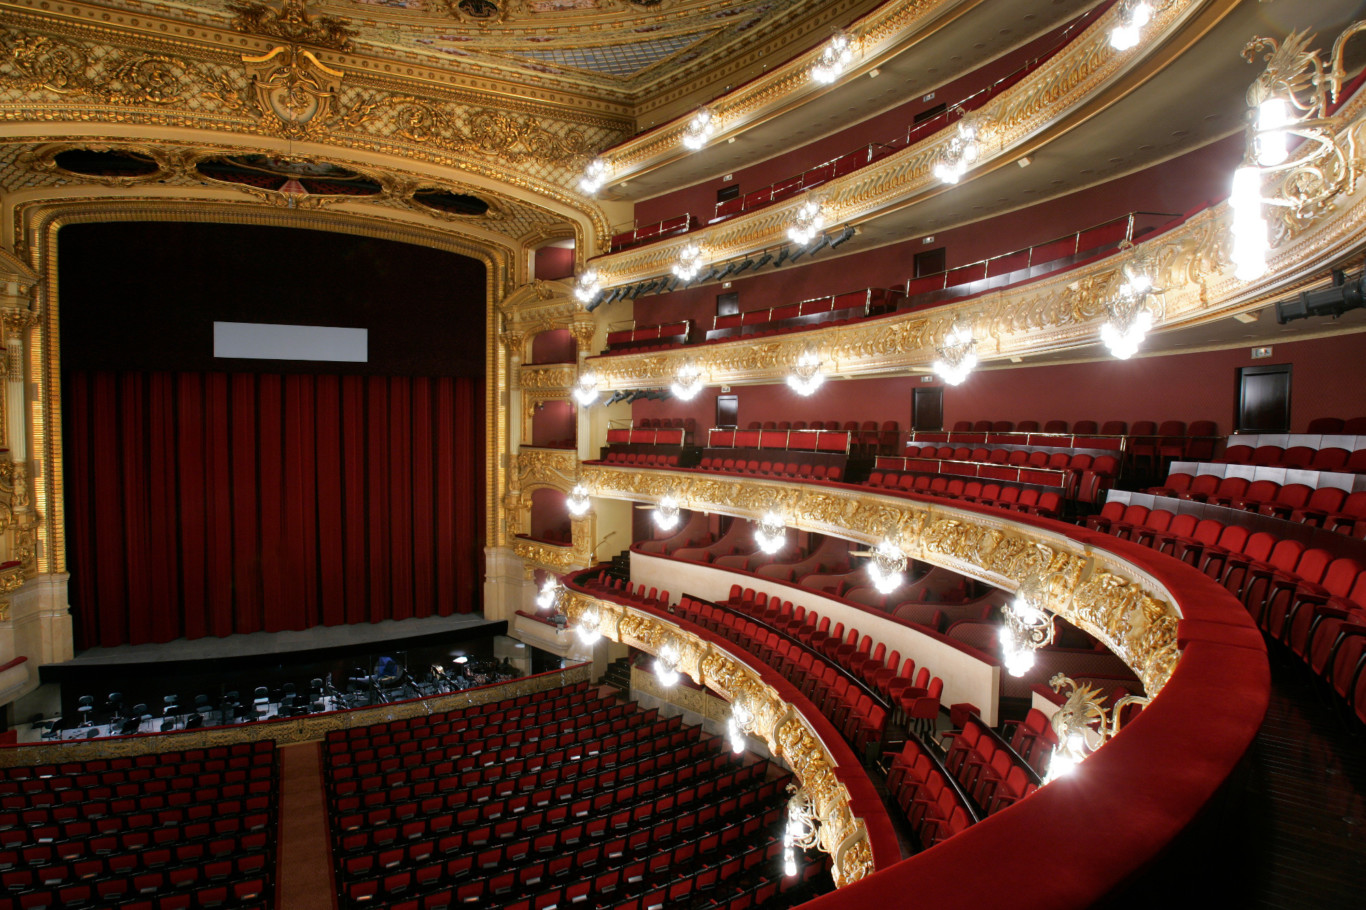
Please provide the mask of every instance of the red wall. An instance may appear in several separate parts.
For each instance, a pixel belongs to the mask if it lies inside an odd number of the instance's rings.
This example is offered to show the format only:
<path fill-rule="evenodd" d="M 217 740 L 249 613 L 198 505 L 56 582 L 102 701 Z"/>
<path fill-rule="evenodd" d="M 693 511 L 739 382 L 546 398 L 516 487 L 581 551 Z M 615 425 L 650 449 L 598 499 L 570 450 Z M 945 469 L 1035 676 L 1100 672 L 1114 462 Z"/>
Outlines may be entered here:
<path fill-rule="evenodd" d="M 548 246 L 535 250 L 534 269 L 535 278 L 542 280 L 550 280 L 566 278 L 572 276 L 574 272 L 575 252 L 574 248 L 567 248 L 552 246 Z"/>
<path fill-rule="evenodd" d="M 529 364 L 571 363 L 576 360 L 577 350 L 573 339 L 568 329 L 555 329 L 537 334 L 532 340 Z"/>
<path fill-rule="evenodd" d="M 568 401 L 546 401 L 532 415 L 532 446 L 547 446 L 557 443 L 564 445 L 572 445 L 576 435 L 575 407 Z"/>
<path fill-rule="evenodd" d="M 889 141 L 904 136 L 917 114 L 940 104 L 952 105 L 1013 72 L 1030 60 L 1054 47 L 1065 25 L 956 80 L 933 90 L 935 97 L 927 103 L 922 96 L 799 148 L 734 172 L 733 180 L 714 179 L 639 202 L 634 209 L 637 225 L 644 225 L 689 212 L 705 223 L 714 215 L 717 189 L 738 184 L 742 195 L 757 190 L 872 143 Z"/>
<path fill-rule="evenodd" d="M 566 497 L 563 491 L 549 488 L 532 490 L 530 508 L 530 537 L 542 540 L 568 540 L 571 530 L 571 522 L 565 504 Z"/>
<path fill-rule="evenodd" d="M 821 252 L 810 265 L 800 264 L 736 279 L 728 289 L 716 283 L 666 294 L 643 297 L 634 302 L 634 318 L 643 325 L 691 318 L 702 331 L 712 326 L 716 296 L 729 290 L 739 294 L 740 311 L 748 311 L 866 287 L 888 287 L 903 284 L 911 277 L 914 254 L 943 245 L 950 268 L 1060 237 L 1134 211 L 1185 213 L 1226 196 L 1228 182 L 1243 153 L 1243 137 L 1234 136 L 1139 172 L 1038 205 L 939 233 L 929 246 L 916 239 L 840 257 Z"/>
<path fill-rule="evenodd" d="M 1323 416 L 1366 416 L 1366 356 L 1366 332 L 1274 345 L 1271 359 L 1252 361 L 1249 347 L 1219 351 L 1072 364 L 978 370 L 959 387 L 944 387 L 945 425 L 967 420 L 1084 420 L 1215 420 L 1221 433 L 1232 433 L 1237 399 L 1237 369 L 1248 365 L 1288 363 L 1292 365 L 1292 431 L 1303 432 L 1311 420 Z M 802 399 L 783 385 L 734 387 L 739 399 L 739 422 L 779 420 L 897 421 L 903 430 L 910 427 L 912 390 L 923 386 L 918 376 L 828 381 L 812 398 Z M 699 428 L 712 425 L 716 389 L 707 389 L 693 402 L 639 402 L 633 406 L 635 417 L 696 417 Z"/>

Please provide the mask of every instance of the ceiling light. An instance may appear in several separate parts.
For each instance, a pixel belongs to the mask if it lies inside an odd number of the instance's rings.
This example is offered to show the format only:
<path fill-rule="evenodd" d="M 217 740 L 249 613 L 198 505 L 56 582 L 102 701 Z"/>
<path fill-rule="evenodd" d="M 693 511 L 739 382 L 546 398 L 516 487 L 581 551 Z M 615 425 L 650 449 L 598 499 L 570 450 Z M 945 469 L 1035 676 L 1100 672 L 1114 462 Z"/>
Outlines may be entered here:
<path fill-rule="evenodd" d="M 732 752 L 737 755 L 743 752 L 745 748 L 745 733 L 752 729 L 754 716 L 742 696 L 737 696 L 736 701 L 732 703 L 731 715 L 728 721 L 727 730 Z"/>
<path fill-rule="evenodd" d="M 550 575 L 541 588 L 536 600 L 537 607 L 541 610 L 551 610 L 556 606 L 563 588 L 556 577 Z"/>
<path fill-rule="evenodd" d="M 848 35 L 842 31 L 837 31 L 823 48 L 811 71 L 813 79 L 820 84 L 830 84 L 834 82 L 853 59 L 853 50 Z"/>
<path fill-rule="evenodd" d="M 1110 43 L 1113 48 L 1121 51 L 1130 49 L 1138 44 L 1142 28 L 1151 21 L 1153 10 L 1148 0 L 1123 0 L 1118 15 L 1118 24 L 1110 31 Z"/>
<path fill-rule="evenodd" d="M 1254 164 L 1246 164 L 1234 171 L 1229 201 L 1232 212 L 1232 242 L 1231 258 L 1235 266 L 1235 275 L 1239 280 L 1252 281 L 1266 272 L 1266 256 L 1269 251 L 1268 226 L 1262 211 L 1261 182 L 1262 178 L 1261 169 Z"/>
<path fill-rule="evenodd" d="M 681 141 L 687 149 L 695 151 L 703 148 L 715 131 L 715 118 L 710 108 L 702 107 L 696 111 L 685 127 Z"/>
<path fill-rule="evenodd" d="M 668 639 L 661 646 L 658 654 L 654 662 L 654 670 L 659 681 L 666 687 L 671 687 L 679 681 L 680 677 L 678 666 L 681 656 L 678 647 L 672 639 Z"/>
<path fill-rule="evenodd" d="M 932 363 L 932 370 L 947 384 L 956 386 L 964 381 L 978 362 L 975 352 L 975 343 L 970 327 L 961 326 L 956 320 L 939 346 L 935 347 L 940 357 Z"/>
<path fill-rule="evenodd" d="M 581 642 L 586 645 L 593 645 L 601 638 L 600 625 L 601 618 L 597 606 L 589 606 L 579 614 L 576 632 Z"/>

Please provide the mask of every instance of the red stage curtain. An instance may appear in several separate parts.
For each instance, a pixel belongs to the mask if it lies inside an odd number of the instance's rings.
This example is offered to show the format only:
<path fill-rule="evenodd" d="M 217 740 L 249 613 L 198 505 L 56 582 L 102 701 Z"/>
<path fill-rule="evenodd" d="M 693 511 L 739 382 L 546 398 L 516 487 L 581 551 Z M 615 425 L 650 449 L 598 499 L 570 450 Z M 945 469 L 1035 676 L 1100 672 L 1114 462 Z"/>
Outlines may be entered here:
<path fill-rule="evenodd" d="M 68 376 L 66 489 L 71 595 L 81 646 L 127 644 L 468 612 L 478 606 L 483 502 L 481 384 L 480 379 L 247 374 L 88 373 Z"/>

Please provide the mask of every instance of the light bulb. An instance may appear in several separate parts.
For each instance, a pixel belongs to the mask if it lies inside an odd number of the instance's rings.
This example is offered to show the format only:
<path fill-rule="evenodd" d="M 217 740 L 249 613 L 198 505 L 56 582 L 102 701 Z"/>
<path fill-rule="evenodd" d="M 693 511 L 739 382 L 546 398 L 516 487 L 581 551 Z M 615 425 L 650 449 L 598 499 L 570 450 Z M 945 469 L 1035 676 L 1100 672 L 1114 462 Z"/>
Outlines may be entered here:
<path fill-rule="evenodd" d="M 1274 166 L 1282 163 L 1288 158 L 1288 135 L 1284 128 L 1290 124 L 1289 106 L 1285 98 L 1273 97 L 1262 102 L 1258 108 L 1255 143 L 1258 163 L 1264 166 Z"/>

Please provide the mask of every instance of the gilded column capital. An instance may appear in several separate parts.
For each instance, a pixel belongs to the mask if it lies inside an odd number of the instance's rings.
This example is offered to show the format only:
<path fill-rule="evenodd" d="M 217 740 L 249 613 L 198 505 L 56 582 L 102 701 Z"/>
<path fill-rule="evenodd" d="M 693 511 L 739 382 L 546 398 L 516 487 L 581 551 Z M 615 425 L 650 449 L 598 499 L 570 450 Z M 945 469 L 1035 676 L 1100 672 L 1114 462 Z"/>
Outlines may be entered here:
<path fill-rule="evenodd" d="M 578 353 L 581 357 L 592 352 L 592 344 L 598 328 L 596 323 L 588 319 L 576 318 L 569 326 L 569 330 L 576 343 Z"/>

